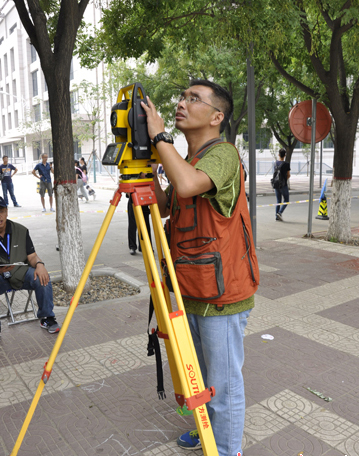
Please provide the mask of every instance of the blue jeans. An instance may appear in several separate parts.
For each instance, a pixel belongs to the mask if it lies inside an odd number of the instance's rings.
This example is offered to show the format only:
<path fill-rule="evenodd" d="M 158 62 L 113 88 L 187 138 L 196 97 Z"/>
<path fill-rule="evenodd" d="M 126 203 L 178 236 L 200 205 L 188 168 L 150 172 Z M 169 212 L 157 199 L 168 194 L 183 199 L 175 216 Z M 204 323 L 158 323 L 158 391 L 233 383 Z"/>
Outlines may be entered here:
<path fill-rule="evenodd" d="M 280 204 L 282 201 L 282 195 L 283 197 L 284 202 L 289 202 L 289 190 L 287 184 L 280 189 L 275 189 L 277 204 Z M 281 206 L 276 206 L 276 215 L 279 211 L 281 215 L 282 214 L 286 208 L 287 206 L 288 205 L 285 205 Z"/>
<path fill-rule="evenodd" d="M 14 205 L 15 207 L 17 204 L 16 199 L 14 193 L 14 187 L 12 182 L 8 183 L 2 181 L 1 183 L 2 185 L 3 195 L 5 203 L 8 205 L 8 198 L 7 193 L 9 190 L 10 196 Z"/>
<path fill-rule="evenodd" d="M 237 456 L 238 451 L 242 453 L 242 439 L 245 416 L 245 404 L 244 385 L 242 373 L 242 368 L 244 361 L 244 349 L 243 344 L 244 332 L 250 310 L 233 315 L 219 316 L 209 316 L 205 317 L 192 314 L 187 315 L 203 378 L 205 387 L 214 386 L 216 394 L 207 405 L 208 412 L 211 422 L 219 456 Z"/>
<path fill-rule="evenodd" d="M 54 317 L 55 315 L 53 311 L 53 294 L 52 285 L 50 281 L 46 286 L 42 286 L 39 279 L 34 280 L 34 276 L 35 268 L 29 267 L 24 278 L 22 289 L 29 290 L 34 290 L 38 306 L 38 310 L 37 315 L 38 318 L 50 317 L 50 316 Z M 11 289 L 11 286 L 8 280 L 6 279 L 0 273 L 0 295 Z"/>

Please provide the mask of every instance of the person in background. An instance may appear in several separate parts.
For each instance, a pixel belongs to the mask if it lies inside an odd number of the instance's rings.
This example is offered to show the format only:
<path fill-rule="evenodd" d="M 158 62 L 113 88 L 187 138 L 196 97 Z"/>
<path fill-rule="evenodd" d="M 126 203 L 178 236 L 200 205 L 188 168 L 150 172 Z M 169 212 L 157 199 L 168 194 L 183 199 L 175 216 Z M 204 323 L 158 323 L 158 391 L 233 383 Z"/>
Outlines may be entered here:
<path fill-rule="evenodd" d="M 285 203 L 289 203 L 289 191 L 287 182 L 290 177 L 290 163 L 285 162 L 286 150 L 283 148 L 279 150 L 278 156 L 279 160 L 277 160 L 275 166 L 278 167 L 283 178 L 285 183 L 280 189 L 275 189 L 277 204 L 280 204 L 282 201 L 282 196 Z M 285 204 L 281 206 L 277 205 L 276 208 L 276 221 L 283 221 L 283 212 L 288 206 Z"/>
<path fill-rule="evenodd" d="M 87 166 L 84 157 L 81 157 L 79 161 L 80 165 L 81 166 L 79 166 L 83 173 L 83 177 L 82 177 L 85 187 L 85 188 L 88 192 L 89 196 L 92 196 L 94 201 L 96 198 L 96 193 L 94 189 L 90 186 L 88 182 L 89 180 L 87 169 Z M 78 196 L 82 199 L 83 196 L 82 195 Z"/>
<path fill-rule="evenodd" d="M 60 328 L 56 320 L 54 312 L 53 295 L 53 291 L 49 275 L 44 263 L 39 257 L 36 252 L 27 228 L 20 224 L 7 219 L 8 215 L 8 210 L 4 199 L 0 197 L 0 295 L 11 289 L 18 290 L 34 290 L 38 307 L 37 317 L 41 319 L 40 326 L 51 334 L 59 332 Z M 6 266 L 6 264 L 21 263 L 25 264 L 21 266 Z"/>
<path fill-rule="evenodd" d="M 11 198 L 13 203 L 14 207 L 21 207 L 17 202 L 14 193 L 14 187 L 12 181 L 12 177 L 17 173 L 18 169 L 11 164 L 8 163 L 8 156 L 2 156 L 3 163 L 0 167 L 0 171 L 2 174 L 2 179 L 1 183 L 2 185 L 3 195 L 6 205 L 8 205 L 8 198 L 7 193 L 9 192 Z"/>
<path fill-rule="evenodd" d="M 53 171 L 52 164 L 47 163 L 48 157 L 46 153 L 41 154 L 42 161 L 36 165 L 32 172 L 33 175 L 40 180 L 40 194 L 41 202 L 43 207 L 42 212 L 46 212 L 45 201 L 45 195 L 46 189 L 49 195 L 50 209 L 51 212 L 56 212 L 53 208 L 53 190 L 51 178 L 51 173 L 55 173 Z"/>
<path fill-rule="evenodd" d="M 77 188 L 81 193 L 84 198 L 85 198 L 87 204 L 89 201 L 89 200 L 87 192 L 85 188 L 84 187 L 84 182 L 83 178 L 85 178 L 85 174 L 84 176 L 82 169 L 81 171 L 80 165 L 78 160 L 75 160 L 75 166 L 76 178 Z"/>

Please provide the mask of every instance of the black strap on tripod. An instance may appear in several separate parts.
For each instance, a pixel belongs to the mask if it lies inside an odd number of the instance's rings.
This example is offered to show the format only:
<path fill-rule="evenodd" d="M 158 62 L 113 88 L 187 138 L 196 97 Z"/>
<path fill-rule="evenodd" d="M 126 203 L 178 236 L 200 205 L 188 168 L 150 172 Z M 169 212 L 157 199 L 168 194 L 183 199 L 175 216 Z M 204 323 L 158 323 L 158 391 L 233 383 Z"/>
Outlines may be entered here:
<path fill-rule="evenodd" d="M 158 338 L 158 326 L 155 331 L 151 332 L 150 329 L 150 324 L 154 311 L 152 296 L 150 297 L 149 310 L 148 333 L 148 337 L 147 356 L 153 356 L 155 353 L 156 360 L 157 382 L 157 390 L 158 396 L 160 400 L 166 398 L 163 381 L 163 374 L 162 361 L 159 341 Z"/>

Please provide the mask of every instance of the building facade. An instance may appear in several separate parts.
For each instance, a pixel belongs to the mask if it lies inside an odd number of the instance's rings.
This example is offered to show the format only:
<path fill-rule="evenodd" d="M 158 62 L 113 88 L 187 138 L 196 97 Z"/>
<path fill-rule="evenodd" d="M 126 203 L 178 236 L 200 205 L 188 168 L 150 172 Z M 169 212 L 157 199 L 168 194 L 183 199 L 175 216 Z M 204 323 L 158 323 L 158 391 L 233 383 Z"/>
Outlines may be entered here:
<path fill-rule="evenodd" d="M 52 156 L 51 129 L 49 118 L 49 106 L 47 85 L 42 71 L 39 58 L 20 20 L 13 1 L 5 0 L 0 5 L 0 156 L 8 155 L 10 160 L 20 171 L 27 172 L 31 171 L 40 158 L 42 152 L 48 153 L 50 160 Z M 85 106 L 79 103 L 77 85 L 84 81 L 94 84 L 99 84 L 104 80 L 105 74 L 104 64 L 93 70 L 82 69 L 74 56 L 71 67 L 70 80 L 71 107 L 74 119 L 81 119 L 85 122 L 90 120 Z M 107 119 L 110 113 L 111 101 L 107 102 L 101 102 L 100 110 L 103 117 L 102 125 L 97 127 L 96 137 L 95 141 L 74 139 L 74 156 L 78 158 L 83 155 L 88 158 L 94 148 L 100 158 L 103 153 L 108 135 L 109 128 Z M 92 3 L 87 9 L 84 18 L 86 22 L 97 23 L 100 18 L 100 11 Z"/>

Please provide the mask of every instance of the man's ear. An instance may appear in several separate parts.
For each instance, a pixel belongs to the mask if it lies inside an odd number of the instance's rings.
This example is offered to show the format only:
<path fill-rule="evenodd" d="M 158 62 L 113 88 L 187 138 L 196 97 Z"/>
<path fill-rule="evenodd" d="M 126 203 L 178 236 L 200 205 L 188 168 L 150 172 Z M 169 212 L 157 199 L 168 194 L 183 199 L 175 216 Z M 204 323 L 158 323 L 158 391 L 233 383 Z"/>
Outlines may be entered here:
<path fill-rule="evenodd" d="M 220 126 L 224 118 L 224 114 L 222 112 L 216 111 L 213 116 L 212 121 L 210 123 L 211 126 Z"/>

